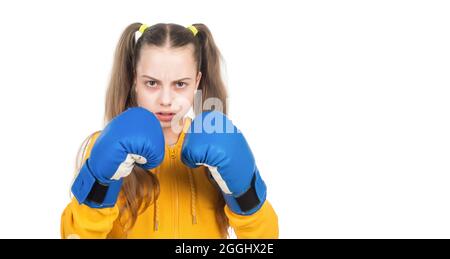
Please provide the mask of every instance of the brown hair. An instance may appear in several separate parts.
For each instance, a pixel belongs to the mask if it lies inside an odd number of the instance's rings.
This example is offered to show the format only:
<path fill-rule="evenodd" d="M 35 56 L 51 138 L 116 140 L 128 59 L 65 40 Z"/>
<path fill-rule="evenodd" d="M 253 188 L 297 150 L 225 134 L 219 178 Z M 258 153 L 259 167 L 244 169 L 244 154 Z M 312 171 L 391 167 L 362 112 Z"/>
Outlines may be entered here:
<path fill-rule="evenodd" d="M 137 106 L 133 83 L 136 75 L 136 66 L 139 60 L 141 48 L 146 45 L 153 45 L 159 47 L 166 47 L 177 48 L 192 44 L 194 48 L 194 56 L 197 66 L 197 70 L 203 73 L 198 88 L 202 94 L 202 102 L 201 107 L 194 107 L 194 112 L 197 114 L 203 111 L 205 101 L 215 98 L 221 102 L 221 112 L 227 114 L 227 93 L 221 74 L 221 65 L 222 57 L 207 26 L 203 24 L 193 24 L 198 31 L 195 37 L 192 31 L 181 25 L 159 23 L 147 28 L 136 42 L 135 35 L 142 23 L 134 23 L 126 27 L 121 36 L 116 49 L 110 80 L 106 95 L 105 110 L 105 124 L 129 107 Z M 125 232 L 133 227 L 139 214 L 145 210 L 159 196 L 159 183 L 155 176 L 136 166 L 131 174 L 124 179 L 120 200 L 120 218 L 126 218 L 126 222 L 123 226 Z M 218 191 L 220 198 L 217 207 L 217 221 L 221 229 L 223 237 L 228 235 L 228 220 L 224 212 L 224 200 Z"/>

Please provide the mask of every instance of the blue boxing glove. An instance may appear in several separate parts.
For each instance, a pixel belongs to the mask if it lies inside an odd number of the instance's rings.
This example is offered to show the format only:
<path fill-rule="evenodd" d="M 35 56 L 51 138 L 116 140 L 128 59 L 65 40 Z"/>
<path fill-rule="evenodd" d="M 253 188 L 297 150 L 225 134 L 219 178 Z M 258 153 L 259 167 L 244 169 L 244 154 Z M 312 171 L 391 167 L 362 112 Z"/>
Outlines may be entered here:
<path fill-rule="evenodd" d="M 82 167 L 72 186 L 72 192 L 79 202 L 94 208 L 99 208 L 114 207 L 122 184 L 123 178 L 129 175 L 136 163 L 144 169 L 148 170 L 157 167 L 162 161 L 164 157 L 165 142 L 161 126 L 159 121 L 154 114 L 143 108 L 136 107 L 128 109 L 113 119 L 104 129 L 96 141 L 91 151 L 91 154 Z"/>
<path fill-rule="evenodd" d="M 194 168 L 202 165 L 208 167 L 212 176 L 222 191 L 225 200 L 228 206 L 234 213 L 242 215 L 250 215 L 258 211 L 263 204 L 266 198 L 266 186 L 260 175 L 250 148 L 242 134 L 223 113 L 212 111 L 204 112 L 195 118 L 186 134 L 182 149 L 182 161 L 189 167 Z"/>

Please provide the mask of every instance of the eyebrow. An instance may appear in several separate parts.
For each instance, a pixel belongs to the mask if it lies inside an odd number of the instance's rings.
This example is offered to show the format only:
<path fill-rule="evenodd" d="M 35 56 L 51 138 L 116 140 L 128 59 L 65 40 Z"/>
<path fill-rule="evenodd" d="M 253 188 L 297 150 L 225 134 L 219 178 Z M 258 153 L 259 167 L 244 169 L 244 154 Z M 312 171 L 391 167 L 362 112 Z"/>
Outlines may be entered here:
<path fill-rule="evenodd" d="M 158 82 L 162 82 L 160 80 L 155 78 L 151 76 L 145 75 L 141 76 L 147 78 L 154 80 Z M 175 80 L 172 82 L 177 82 L 185 80 L 191 80 L 191 78 L 189 77 L 184 77 L 186 78 L 177 79 L 179 80 Z"/>

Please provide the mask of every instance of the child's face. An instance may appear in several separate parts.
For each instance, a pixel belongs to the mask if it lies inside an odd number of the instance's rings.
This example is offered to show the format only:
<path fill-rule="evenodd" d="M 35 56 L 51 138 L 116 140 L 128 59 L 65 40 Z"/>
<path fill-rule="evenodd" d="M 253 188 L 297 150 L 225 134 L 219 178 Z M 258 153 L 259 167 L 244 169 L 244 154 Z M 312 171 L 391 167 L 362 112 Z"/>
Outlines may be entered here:
<path fill-rule="evenodd" d="M 194 95 L 200 81 L 201 76 L 201 72 L 197 72 L 197 67 L 193 55 L 194 47 L 190 44 L 185 47 L 173 49 L 150 46 L 143 46 L 140 58 L 136 68 L 135 88 L 136 92 L 138 106 L 143 107 L 153 112 L 159 119 L 163 128 L 171 127 L 171 123 L 177 123 L 189 110 L 193 103 Z"/>

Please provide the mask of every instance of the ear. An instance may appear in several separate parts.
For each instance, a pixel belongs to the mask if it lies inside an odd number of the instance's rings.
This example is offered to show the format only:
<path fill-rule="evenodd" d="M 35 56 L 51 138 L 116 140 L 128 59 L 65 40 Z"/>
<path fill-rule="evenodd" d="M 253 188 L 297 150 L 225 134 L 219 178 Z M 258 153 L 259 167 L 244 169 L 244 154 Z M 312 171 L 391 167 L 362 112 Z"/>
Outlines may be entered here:
<path fill-rule="evenodd" d="M 200 70 L 197 75 L 196 81 L 196 85 L 195 90 L 197 90 L 202 76 L 202 74 Z"/>

